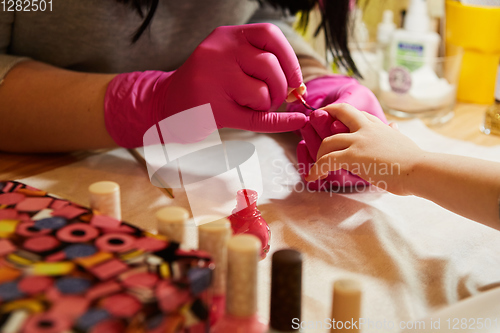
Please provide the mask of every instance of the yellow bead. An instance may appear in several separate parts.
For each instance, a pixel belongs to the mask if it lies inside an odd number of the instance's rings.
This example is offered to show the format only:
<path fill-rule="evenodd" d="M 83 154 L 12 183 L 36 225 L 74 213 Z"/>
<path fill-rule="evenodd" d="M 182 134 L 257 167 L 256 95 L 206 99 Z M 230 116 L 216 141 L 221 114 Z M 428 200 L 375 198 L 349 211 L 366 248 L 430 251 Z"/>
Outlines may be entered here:
<path fill-rule="evenodd" d="M 89 268 L 103 262 L 113 258 L 112 254 L 108 252 L 98 252 L 93 255 L 85 257 L 75 259 L 75 262 L 80 265 L 86 268 Z"/>
<path fill-rule="evenodd" d="M 163 278 L 170 278 L 170 271 L 169 267 L 167 263 L 162 263 L 160 266 L 160 273 Z"/>
<path fill-rule="evenodd" d="M 7 238 L 11 235 L 16 232 L 16 227 L 19 222 L 18 220 L 10 220 L 4 219 L 6 220 L 0 220 L 0 237 L 3 238 Z"/>
<path fill-rule="evenodd" d="M 22 300 L 17 300 L 6 303 L 1 309 L 1 312 L 6 313 L 4 312 L 9 312 L 21 309 L 25 309 L 31 312 L 32 313 L 38 313 L 44 311 L 45 309 L 43 305 L 40 301 L 32 299 L 20 299 Z"/>
<path fill-rule="evenodd" d="M 150 232 L 145 231 L 144 234 L 147 238 L 148 237 L 154 238 L 159 240 L 168 241 L 167 237 L 161 234 L 154 234 Z"/>
<path fill-rule="evenodd" d="M 140 256 L 145 252 L 141 250 L 136 250 L 134 251 L 125 253 L 120 256 L 120 259 L 124 261 L 130 260 L 136 258 Z"/>
<path fill-rule="evenodd" d="M 56 262 L 52 263 L 46 262 L 42 262 L 40 263 L 35 263 L 33 266 L 33 274 L 36 275 L 53 276 L 69 274 L 73 270 L 75 266 L 73 262 Z"/>
<path fill-rule="evenodd" d="M 12 263 L 17 265 L 24 266 L 28 266 L 33 264 L 34 262 L 34 261 L 27 258 L 19 255 L 16 253 L 12 253 L 7 256 L 7 260 Z"/>

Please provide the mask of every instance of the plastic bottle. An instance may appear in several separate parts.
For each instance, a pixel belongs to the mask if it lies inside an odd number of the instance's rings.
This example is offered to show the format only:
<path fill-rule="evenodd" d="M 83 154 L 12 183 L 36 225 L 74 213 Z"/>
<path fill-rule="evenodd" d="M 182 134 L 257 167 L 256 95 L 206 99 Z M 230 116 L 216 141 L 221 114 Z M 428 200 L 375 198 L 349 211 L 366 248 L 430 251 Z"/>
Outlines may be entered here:
<path fill-rule="evenodd" d="M 404 25 L 404 29 L 399 29 L 394 32 L 390 47 L 391 67 L 398 66 L 402 66 L 411 71 L 418 69 L 426 64 L 432 67 L 438 54 L 439 43 L 441 38 L 437 33 L 430 30 L 430 19 L 428 12 L 427 4 L 425 0 L 411 0 L 405 19 Z"/>
<path fill-rule="evenodd" d="M 363 17 L 363 13 L 362 9 L 359 9 L 359 8 L 352 12 L 351 16 L 351 20 L 355 21 L 352 27 L 354 29 L 351 31 L 352 37 L 355 43 L 362 44 L 367 43 L 369 40 L 369 33 L 365 23 L 364 24 Z"/>
<path fill-rule="evenodd" d="M 381 64 L 381 58 L 377 53 L 376 47 L 375 43 L 369 43 L 369 32 L 363 20 L 363 11 L 359 8 L 351 13 L 351 21 L 353 21 L 352 29 L 350 32 L 350 40 L 349 45 L 351 56 L 363 78 L 358 80 L 361 84 L 371 89 L 374 93 L 378 93 L 378 74 Z"/>
<path fill-rule="evenodd" d="M 383 61 L 383 69 L 386 70 L 389 68 L 389 62 L 390 46 L 393 35 L 396 29 L 396 25 L 393 21 L 393 12 L 390 10 L 385 10 L 383 13 L 383 18 L 382 22 L 378 24 L 377 31 L 377 39 L 379 51 L 381 54 Z"/>

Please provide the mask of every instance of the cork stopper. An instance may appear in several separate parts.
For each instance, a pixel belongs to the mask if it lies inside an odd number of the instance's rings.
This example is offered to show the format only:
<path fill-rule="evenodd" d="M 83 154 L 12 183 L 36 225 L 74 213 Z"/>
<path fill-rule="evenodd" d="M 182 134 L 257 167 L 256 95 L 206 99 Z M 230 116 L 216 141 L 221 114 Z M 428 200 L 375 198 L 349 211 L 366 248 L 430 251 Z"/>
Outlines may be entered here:
<path fill-rule="evenodd" d="M 212 259 L 215 264 L 213 286 L 213 291 L 214 295 L 221 295 L 225 293 L 226 287 L 227 259 L 227 245 L 232 233 L 231 224 L 229 220 L 224 218 L 211 222 L 201 224 L 198 228 L 198 237 L 199 249 L 208 252 L 212 257 Z"/>
<path fill-rule="evenodd" d="M 185 209 L 181 207 L 175 206 L 168 206 L 170 207 L 165 207 L 158 210 L 155 215 L 157 220 L 157 229 L 159 234 L 166 236 L 168 240 L 182 244 L 184 240 L 185 226 L 185 222 L 189 217 L 189 212 Z"/>
<path fill-rule="evenodd" d="M 120 189 L 119 184 L 109 181 L 101 181 L 92 184 L 89 186 L 90 202 L 91 209 L 95 210 L 104 215 L 112 217 L 121 221 Z"/>
<path fill-rule="evenodd" d="M 302 256 L 300 252 L 292 249 L 284 249 L 274 253 L 272 259 L 271 299 L 270 310 L 270 327 L 278 331 L 299 331 L 293 325 L 293 318 L 301 319 Z"/>
<path fill-rule="evenodd" d="M 339 280 L 334 283 L 332 313 L 332 318 L 338 321 L 346 322 L 347 321 L 358 321 L 360 317 L 361 299 L 361 286 L 357 281 L 345 279 L 343 280 Z M 333 327 L 330 332 L 359 332 L 359 329 L 353 328 L 348 330 L 344 328 L 342 329 L 337 329 Z"/>
<path fill-rule="evenodd" d="M 227 281 L 226 304 L 226 313 L 231 316 L 246 317 L 254 315 L 257 310 L 257 264 L 260 258 L 261 244 L 260 240 L 256 236 L 246 234 L 238 235 L 231 238 L 228 243 L 228 264 Z"/>

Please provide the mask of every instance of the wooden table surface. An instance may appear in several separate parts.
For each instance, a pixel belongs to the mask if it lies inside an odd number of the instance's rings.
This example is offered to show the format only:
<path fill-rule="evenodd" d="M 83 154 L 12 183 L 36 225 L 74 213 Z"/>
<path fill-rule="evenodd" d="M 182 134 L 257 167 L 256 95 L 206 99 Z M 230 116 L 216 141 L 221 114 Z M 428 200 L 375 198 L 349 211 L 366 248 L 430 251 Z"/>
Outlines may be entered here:
<path fill-rule="evenodd" d="M 18 154 L 4 153 L 0 152 L 0 179 L 4 180 L 11 179 L 20 179 L 38 174 L 82 160 L 92 155 L 102 153 L 102 151 L 81 151 L 77 152 L 60 154 Z M 472 142 L 479 145 L 490 146 L 500 145 L 500 136 L 486 135 L 480 132 L 479 127 L 483 119 L 487 106 L 470 104 L 463 104 L 459 103 L 455 108 L 455 115 L 453 119 L 446 124 L 430 128 L 438 133 L 451 138 L 468 141 Z M 397 119 L 393 117 L 389 117 L 389 122 Z"/>

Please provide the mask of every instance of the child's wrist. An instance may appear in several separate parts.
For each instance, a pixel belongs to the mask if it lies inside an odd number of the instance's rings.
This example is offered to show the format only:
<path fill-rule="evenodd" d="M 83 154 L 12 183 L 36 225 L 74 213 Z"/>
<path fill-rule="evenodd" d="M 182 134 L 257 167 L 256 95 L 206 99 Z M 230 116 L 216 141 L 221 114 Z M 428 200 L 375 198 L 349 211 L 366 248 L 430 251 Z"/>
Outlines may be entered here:
<path fill-rule="evenodd" d="M 403 185 L 405 193 L 408 195 L 422 196 L 424 187 L 428 187 L 426 180 L 428 173 L 429 166 L 431 165 L 435 154 L 430 152 L 419 149 L 418 151 L 414 153 L 410 160 L 409 166 L 404 177 L 404 185 Z"/>

